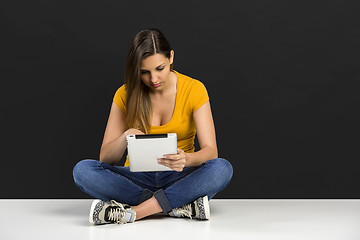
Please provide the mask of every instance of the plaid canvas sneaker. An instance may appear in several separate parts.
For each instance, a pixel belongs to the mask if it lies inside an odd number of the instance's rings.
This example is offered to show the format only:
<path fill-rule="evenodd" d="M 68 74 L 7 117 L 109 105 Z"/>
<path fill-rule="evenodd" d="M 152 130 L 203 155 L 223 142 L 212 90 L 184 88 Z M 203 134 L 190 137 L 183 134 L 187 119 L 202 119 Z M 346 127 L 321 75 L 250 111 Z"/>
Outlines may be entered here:
<path fill-rule="evenodd" d="M 193 202 L 190 203 L 178 208 L 172 210 L 169 214 L 170 216 L 179 217 L 186 217 L 204 220 L 209 220 L 210 218 L 210 210 L 208 198 L 209 197 L 205 196 L 199 198 Z"/>
<path fill-rule="evenodd" d="M 136 217 L 136 212 L 131 209 L 129 205 L 119 203 L 114 200 L 107 202 L 102 201 L 97 199 L 93 201 L 90 211 L 89 220 L 90 223 L 95 225 L 111 223 L 123 224 L 127 223 L 131 223 L 135 221 Z"/>

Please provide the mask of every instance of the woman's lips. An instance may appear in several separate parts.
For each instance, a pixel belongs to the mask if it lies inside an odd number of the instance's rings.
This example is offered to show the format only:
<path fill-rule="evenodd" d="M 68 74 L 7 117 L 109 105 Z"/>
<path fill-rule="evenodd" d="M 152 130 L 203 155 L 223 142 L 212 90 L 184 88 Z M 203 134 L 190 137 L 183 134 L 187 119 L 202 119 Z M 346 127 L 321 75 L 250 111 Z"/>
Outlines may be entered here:
<path fill-rule="evenodd" d="M 155 88 L 159 87 L 161 84 L 162 83 L 159 83 L 151 85 Z"/>

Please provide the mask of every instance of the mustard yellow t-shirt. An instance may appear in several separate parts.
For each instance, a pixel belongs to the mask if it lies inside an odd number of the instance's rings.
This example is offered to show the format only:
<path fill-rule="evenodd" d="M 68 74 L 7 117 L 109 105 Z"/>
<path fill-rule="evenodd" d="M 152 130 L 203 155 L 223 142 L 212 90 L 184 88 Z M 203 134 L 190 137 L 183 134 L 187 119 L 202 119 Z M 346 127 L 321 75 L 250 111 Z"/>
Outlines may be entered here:
<path fill-rule="evenodd" d="M 171 120 L 163 126 L 150 126 L 150 134 L 177 133 L 177 147 L 188 153 L 195 151 L 194 142 L 196 131 L 195 124 L 193 118 L 193 113 L 209 100 L 208 94 L 204 84 L 199 81 L 173 70 L 173 71 L 177 76 L 177 87 L 175 107 Z M 125 85 L 122 85 L 116 92 L 113 100 L 118 107 L 126 114 L 126 92 Z M 129 167 L 128 157 L 124 165 Z"/>

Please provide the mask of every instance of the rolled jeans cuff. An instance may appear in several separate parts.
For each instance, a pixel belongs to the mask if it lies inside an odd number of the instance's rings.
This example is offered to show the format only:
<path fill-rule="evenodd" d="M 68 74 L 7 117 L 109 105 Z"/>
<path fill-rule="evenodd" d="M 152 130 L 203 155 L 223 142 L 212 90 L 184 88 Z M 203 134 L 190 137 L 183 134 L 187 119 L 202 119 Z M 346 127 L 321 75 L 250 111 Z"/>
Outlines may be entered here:
<path fill-rule="evenodd" d="M 172 210 L 171 204 L 170 203 L 163 190 L 161 189 L 154 193 L 154 196 L 157 200 L 164 213 L 166 214 Z"/>

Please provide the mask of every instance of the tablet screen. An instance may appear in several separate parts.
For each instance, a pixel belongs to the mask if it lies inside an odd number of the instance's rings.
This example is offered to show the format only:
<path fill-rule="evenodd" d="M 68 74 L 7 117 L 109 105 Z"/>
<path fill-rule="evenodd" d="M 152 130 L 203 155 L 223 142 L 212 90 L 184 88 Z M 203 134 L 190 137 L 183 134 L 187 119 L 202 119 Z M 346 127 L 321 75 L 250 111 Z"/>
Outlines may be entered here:
<path fill-rule="evenodd" d="M 169 133 L 167 134 L 158 134 L 136 135 L 129 135 L 126 137 L 127 141 L 128 154 L 129 158 L 130 171 L 136 172 L 151 171 L 171 171 L 173 170 L 158 163 L 157 159 L 162 157 L 167 154 L 177 154 L 177 137 L 176 133 Z"/>

